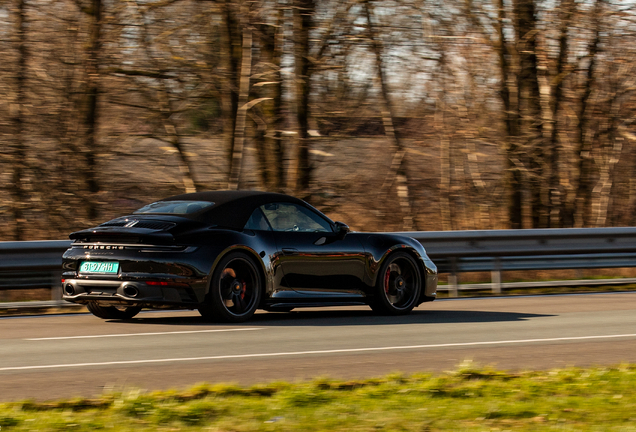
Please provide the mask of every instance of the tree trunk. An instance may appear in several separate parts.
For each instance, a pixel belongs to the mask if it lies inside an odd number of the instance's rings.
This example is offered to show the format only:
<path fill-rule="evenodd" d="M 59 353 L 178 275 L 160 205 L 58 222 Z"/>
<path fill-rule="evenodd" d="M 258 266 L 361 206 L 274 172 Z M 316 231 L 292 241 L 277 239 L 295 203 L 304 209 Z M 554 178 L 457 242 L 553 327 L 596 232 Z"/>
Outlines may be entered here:
<path fill-rule="evenodd" d="M 239 189 L 240 178 L 243 159 L 246 122 L 250 86 L 250 82 L 252 58 L 252 31 L 246 24 L 243 29 L 243 43 L 241 73 L 239 92 L 239 107 L 236 116 L 236 126 L 234 134 L 234 141 L 228 187 L 229 190 Z"/>
<path fill-rule="evenodd" d="M 16 34 L 18 49 L 18 56 L 16 72 L 16 86 L 15 90 L 16 96 L 12 107 L 13 113 L 14 134 L 11 154 L 12 178 L 11 193 L 12 199 L 11 208 L 14 224 L 13 240 L 20 241 L 25 239 L 25 222 L 23 208 L 24 208 L 27 196 L 23 179 L 25 171 L 26 150 L 24 136 L 24 112 L 23 108 L 25 103 L 26 60 L 28 55 L 26 43 L 26 9 L 25 0 L 18 0 L 16 8 Z"/>
<path fill-rule="evenodd" d="M 559 130 L 559 116 L 561 108 L 564 103 L 563 82 L 565 77 L 569 53 L 568 34 L 572 17 L 576 6 L 574 0 L 562 0 L 561 5 L 562 16 L 559 43 L 559 56 L 557 60 L 556 71 L 556 82 L 554 86 L 554 94 L 552 116 L 552 127 L 550 137 L 550 175 L 549 188 L 550 192 L 549 213 L 549 227 L 562 227 L 564 222 L 561 214 L 562 202 L 564 194 L 560 184 L 560 171 L 559 166 L 561 146 L 558 136 Z"/>
<path fill-rule="evenodd" d="M 603 11 L 603 0 L 596 0 L 593 11 L 594 36 L 588 48 L 590 61 L 583 85 L 583 92 L 580 100 L 578 130 L 578 147 L 576 151 L 578 162 L 575 173 L 577 187 L 575 196 L 568 203 L 565 216 L 566 226 L 584 227 L 589 225 L 591 221 L 592 181 L 592 171 L 593 167 L 591 151 L 592 152 L 593 139 L 590 135 L 588 129 L 591 115 L 590 98 L 596 85 L 596 79 L 597 57 L 600 51 L 601 31 L 601 15 Z"/>
<path fill-rule="evenodd" d="M 273 26 L 265 24 L 260 25 L 260 57 L 259 65 L 264 72 L 260 74 L 264 82 L 255 84 L 255 86 L 262 84 L 259 88 L 259 98 L 270 98 L 272 100 L 261 105 L 259 110 L 263 117 L 257 117 L 258 126 L 255 141 L 258 151 L 262 185 L 266 190 L 283 192 L 285 184 L 284 151 L 281 133 L 283 129 L 282 92 L 282 85 L 281 64 L 283 35 L 282 28 L 283 12 L 280 8 L 278 26 Z"/>
<path fill-rule="evenodd" d="M 450 138 L 446 132 L 444 114 L 445 107 L 443 102 L 438 101 L 435 116 L 434 127 L 439 136 L 440 154 L 440 213 L 442 230 L 447 231 L 452 230 L 452 220 L 450 198 L 451 191 L 450 154 Z"/>
<path fill-rule="evenodd" d="M 547 197 L 544 178 L 546 169 L 545 154 L 541 121 L 540 93 L 538 83 L 536 23 L 534 0 L 516 0 L 514 4 L 515 18 L 515 32 L 517 40 L 517 53 L 519 61 L 519 71 L 517 77 L 517 84 L 519 99 L 519 113 L 521 117 L 521 135 L 526 154 L 529 160 L 529 170 L 530 174 L 529 183 L 531 199 L 531 210 L 532 224 L 534 228 L 545 227 L 547 223 Z"/>
<path fill-rule="evenodd" d="M 607 137 L 608 143 L 601 149 L 601 153 L 596 159 L 596 164 L 600 172 L 599 179 L 592 192 L 591 219 L 593 227 L 602 227 L 606 225 L 607 218 L 613 184 L 614 174 L 615 168 L 620 159 L 623 148 L 624 137 L 619 136 L 618 126 L 621 120 L 620 115 L 621 110 L 620 91 L 616 82 L 614 80 L 610 85 L 611 96 L 606 108 L 607 116 Z"/>
<path fill-rule="evenodd" d="M 508 209 L 508 216 L 511 229 L 519 229 L 523 227 L 523 219 L 522 215 L 523 203 L 522 175 L 518 145 L 519 134 L 518 107 L 518 100 L 516 88 L 511 81 L 511 68 L 507 43 L 503 24 L 506 19 L 504 0 L 498 0 L 498 18 L 496 23 L 498 40 L 496 45 L 499 61 L 499 65 L 501 76 L 500 95 L 505 109 L 506 139 L 506 182 L 509 190 Z"/>
<path fill-rule="evenodd" d="M 179 158 L 179 170 L 181 174 L 183 184 L 185 193 L 192 193 L 197 191 L 196 184 L 191 167 L 192 163 L 186 152 L 181 138 L 175 124 L 172 119 L 173 113 L 170 101 L 170 96 L 169 91 L 162 79 L 161 84 L 162 89 L 158 93 L 158 104 L 161 111 L 162 123 L 169 142 L 177 151 Z"/>
<path fill-rule="evenodd" d="M 294 31 L 296 93 L 297 101 L 296 105 L 298 126 L 298 152 L 297 173 L 298 177 L 296 187 L 302 191 L 306 191 L 309 187 L 312 175 L 312 169 L 309 158 L 309 105 L 312 67 L 310 55 L 310 47 L 309 35 L 312 28 L 316 5 L 314 0 L 294 0 L 295 27 Z"/>
<path fill-rule="evenodd" d="M 82 151 L 85 161 L 85 167 L 83 172 L 88 194 L 84 200 L 88 221 L 93 221 L 98 217 L 97 199 L 96 195 L 100 190 L 97 174 L 98 169 L 96 158 L 98 143 L 96 138 L 99 115 L 99 97 L 100 93 L 99 84 L 100 73 L 99 69 L 100 59 L 103 5 L 101 0 L 91 0 L 91 7 L 86 11 L 90 20 L 88 51 L 88 60 L 86 70 L 86 79 L 87 87 L 85 92 L 86 104 L 83 122 L 84 136 L 82 147 Z"/>
<path fill-rule="evenodd" d="M 612 181 L 615 165 L 619 162 L 622 150 L 622 140 L 611 137 L 613 143 L 612 148 L 608 150 L 604 161 L 599 161 L 602 165 L 600 168 L 600 177 L 592 192 L 592 204 L 591 208 L 593 227 L 604 227 L 606 223 L 611 194 L 613 183 Z"/>
<path fill-rule="evenodd" d="M 238 94 L 240 67 L 242 48 L 242 37 L 240 27 L 240 21 L 235 10 L 235 6 L 231 0 L 225 0 L 222 10 L 222 22 L 220 40 L 221 47 L 220 51 L 221 64 L 219 68 L 221 85 L 220 93 L 221 97 L 221 113 L 223 121 L 223 133 L 226 144 L 229 165 L 231 164 L 234 142 L 234 135 L 236 127 L 236 119 L 239 105 Z"/>
<path fill-rule="evenodd" d="M 403 222 L 403 230 L 408 231 L 417 230 L 411 210 L 407 172 L 405 156 L 406 150 L 397 135 L 394 128 L 395 111 L 390 98 L 390 93 L 382 59 L 382 48 L 380 40 L 375 31 L 374 25 L 371 16 L 371 10 L 370 1 L 365 1 L 364 5 L 368 29 L 372 47 L 375 55 L 377 71 L 383 103 L 382 116 L 385 134 L 388 137 L 394 152 L 391 165 L 389 172 L 381 189 L 387 196 L 394 183 L 397 187 L 398 201 L 402 210 Z"/>

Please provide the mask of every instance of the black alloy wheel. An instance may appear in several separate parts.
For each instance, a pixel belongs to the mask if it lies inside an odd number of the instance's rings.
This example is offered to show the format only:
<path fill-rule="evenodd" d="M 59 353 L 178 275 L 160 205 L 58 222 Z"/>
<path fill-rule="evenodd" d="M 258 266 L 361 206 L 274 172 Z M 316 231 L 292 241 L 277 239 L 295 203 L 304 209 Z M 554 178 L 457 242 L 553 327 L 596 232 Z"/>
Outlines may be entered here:
<path fill-rule="evenodd" d="M 377 313 L 388 315 L 402 315 L 407 314 L 416 306 L 420 296 L 422 281 L 419 268 L 414 258 L 406 252 L 395 252 L 389 256 L 383 264 L 378 275 L 373 299 L 370 304 L 371 308 Z"/>
<path fill-rule="evenodd" d="M 211 278 L 210 287 L 206 303 L 198 310 L 204 318 L 217 322 L 244 322 L 253 316 L 260 302 L 262 288 L 261 279 L 254 260 L 245 254 L 239 252 L 235 252 L 227 255 L 220 261 Z"/>
<path fill-rule="evenodd" d="M 142 307 L 124 306 L 101 306 L 96 302 L 91 301 L 87 305 L 88 310 L 97 317 L 104 319 L 116 319 L 123 320 L 130 319 L 137 315 L 141 311 Z"/>

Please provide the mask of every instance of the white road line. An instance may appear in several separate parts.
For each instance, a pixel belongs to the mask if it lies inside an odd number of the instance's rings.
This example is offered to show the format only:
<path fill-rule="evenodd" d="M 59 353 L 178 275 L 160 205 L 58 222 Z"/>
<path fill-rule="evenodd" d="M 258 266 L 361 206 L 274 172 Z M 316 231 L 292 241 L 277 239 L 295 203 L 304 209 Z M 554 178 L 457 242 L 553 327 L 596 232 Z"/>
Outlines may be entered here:
<path fill-rule="evenodd" d="M 122 334 L 91 335 L 58 337 L 38 338 L 30 338 L 24 339 L 30 341 L 62 340 L 71 339 L 80 339 L 97 338 L 118 337 L 143 336 L 166 335 L 179 334 L 202 333 L 228 332 L 237 331 L 248 331 L 261 330 L 264 328 L 235 328 L 233 329 L 219 329 L 201 330 L 185 331 L 163 332 L 144 333 Z"/>
<path fill-rule="evenodd" d="M 496 341 L 472 342 L 402 346 L 357 348 L 290 352 L 266 353 L 210 356 L 202 357 L 131 360 L 104 362 L 28 366 L 26 366 L 0 368 L 0 372 L 7 371 L 65 368 L 95 366 L 128 365 L 193 361 L 232 359 L 296 356 L 319 354 L 350 353 L 378 351 L 404 350 L 434 348 L 479 346 L 488 345 L 518 344 L 525 343 L 569 341 L 605 339 L 636 337 L 636 334 L 620 334 L 616 335 L 608 335 L 552 338 Z"/>

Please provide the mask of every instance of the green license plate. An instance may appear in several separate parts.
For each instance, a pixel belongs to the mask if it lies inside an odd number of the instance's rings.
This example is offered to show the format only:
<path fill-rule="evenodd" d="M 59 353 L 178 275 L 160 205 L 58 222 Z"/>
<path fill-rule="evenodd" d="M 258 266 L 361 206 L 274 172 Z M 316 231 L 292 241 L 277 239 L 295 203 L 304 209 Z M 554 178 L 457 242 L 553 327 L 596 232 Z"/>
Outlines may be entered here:
<path fill-rule="evenodd" d="M 117 262 L 86 261 L 81 263 L 79 271 L 80 273 L 97 274 L 117 274 L 119 269 L 119 263 Z"/>

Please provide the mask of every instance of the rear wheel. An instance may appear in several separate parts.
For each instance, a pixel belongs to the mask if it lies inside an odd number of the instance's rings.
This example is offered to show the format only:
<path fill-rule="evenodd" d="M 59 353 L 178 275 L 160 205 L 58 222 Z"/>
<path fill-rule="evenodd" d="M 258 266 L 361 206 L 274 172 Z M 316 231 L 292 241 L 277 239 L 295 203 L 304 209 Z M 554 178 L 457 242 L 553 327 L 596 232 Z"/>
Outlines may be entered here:
<path fill-rule="evenodd" d="M 105 319 L 121 319 L 121 320 L 133 318 L 135 316 L 141 311 L 142 307 L 110 306 L 101 306 L 95 302 L 89 302 L 87 305 L 88 310 L 94 315 L 100 318 Z"/>
<path fill-rule="evenodd" d="M 260 276 L 256 264 L 252 258 L 240 252 L 236 252 L 227 255 L 221 260 L 213 273 L 208 294 L 205 305 L 198 309 L 204 318 L 217 322 L 243 322 L 252 317 L 260 301 L 262 288 Z"/>
<path fill-rule="evenodd" d="M 388 315 L 400 315 L 407 314 L 416 306 L 420 296 L 422 280 L 419 269 L 415 260 L 412 256 L 404 252 L 396 252 L 387 257 L 380 270 L 375 288 L 374 296 L 370 304 L 371 308 L 377 313 Z"/>

